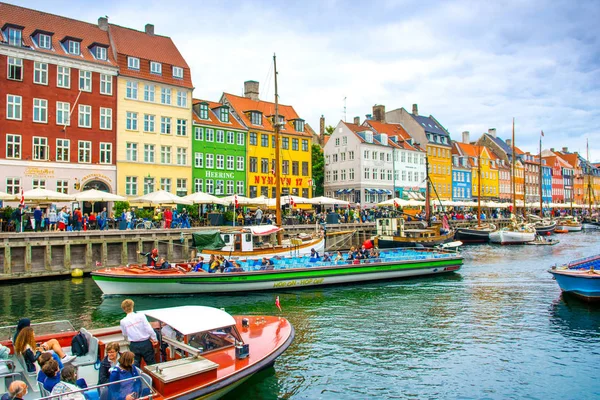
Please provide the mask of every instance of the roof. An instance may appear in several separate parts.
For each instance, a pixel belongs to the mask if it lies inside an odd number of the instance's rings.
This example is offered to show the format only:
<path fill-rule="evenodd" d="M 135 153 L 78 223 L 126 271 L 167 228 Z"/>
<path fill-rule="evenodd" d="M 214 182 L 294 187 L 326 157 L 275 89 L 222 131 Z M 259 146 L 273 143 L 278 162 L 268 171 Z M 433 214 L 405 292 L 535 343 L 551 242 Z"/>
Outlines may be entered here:
<path fill-rule="evenodd" d="M 110 48 L 109 32 L 101 30 L 98 25 L 26 8 L 0 2 L 0 28 L 8 23 L 23 27 L 22 38 L 24 45 L 37 52 L 60 56 L 80 61 L 83 60 L 101 65 L 117 67 L 117 63 Z M 51 41 L 52 49 L 44 49 L 37 47 L 32 38 L 32 34 L 37 30 L 52 34 Z M 61 41 L 67 37 L 80 39 L 81 55 L 75 55 L 68 53 L 62 46 Z M 97 60 L 88 48 L 94 43 L 108 47 L 107 61 Z"/>
<path fill-rule="evenodd" d="M 421 147 L 409 142 L 414 140 L 402 126 L 401 124 L 391 123 L 386 123 L 378 121 L 370 120 L 365 120 L 363 124 L 368 126 L 372 128 L 375 132 L 381 134 L 383 133 L 388 135 L 388 137 L 395 137 L 399 140 L 396 143 L 399 147 L 407 150 L 422 151 L 424 150 Z"/>
<path fill-rule="evenodd" d="M 275 115 L 275 103 L 259 100 L 254 100 L 250 98 L 226 93 L 224 93 L 222 98 L 224 103 L 228 103 L 235 111 L 244 124 L 248 127 L 258 129 L 265 131 L 274 131 L 274 128 L 269 117 Z M 298 115 L 293 107 L 288 105 L 278 104 L 278 114 L 284 117 L 285 123 L 284 127 L 279 132 L 285 134 L 299 135 L 308 137 L 312 137 L 311 133 L 306 130 L 306 125 L 304 131 L 296 131 L 293 120 L 301 119 Z M 256 125 L 252 123 L 248 113 L 251 111 L 258 111 L 262 113 L 262 125 Z"/>
<path fill-rule="evenodd" d="M 170 37 L 146 33 L 117 25 L 111 24 L 109 26 L 111 38 L 118 56 L 118 62 L 121 75 L 129 76 L 189 88 L 193 88 L 189 66 Z M 128 68 L 127 61 L 128 56 L 135 57 L 140 59 L 140 70 L 133 70 Z M 162 63 L 162 75 L 150 73 L 150 61 L 158 62 Z M 184 72 L 183 79 L 174 78 L 172 75 L 172 67 L 174 66 L 183 68 Z"/>
<path fill-rule="evenodd" d="M 556 152 L 559 156 L 570 164 L 570 165 L 575 166 L 580 165 L 580 162 L 579 155 L 576 153 Z"/>
<path fill-rule="evenodd" d="M 373 140 L 372 144 L 380 145 L 385 146 L 382 143 L 382 139 L 381 134 L 377 134 L 377 132 L 375 132 L 370 128 L 365 126 L 353 124 L 354 123 L 343 122 L 359 139 L 361 143 L 367 143 L 366 138 L 365 132 L 369 132 L 373 133 Z M 386 146 L 398 148 L 401 146 L 394 142 L 388 137 Z"/>
<path fill-rule="evenodd" d="M 246 128 L 240 124 L 238 120 L 234 116 L 230 114 L 229 123 L 221 122 L 220 118 L 216 115 L 215 109 L 224 106 L 221 103 L 198 99 L 193 99 L 192 104 L 195 105 L 202 103 L 207 103 L 209 110 L 208 119 L 202 119 L 198 116 L 194 109 L 193 115 L 193 119 L 195 123 L 199 124 L 208 125 L 227 128 L 230 129 L 246 130 Z"/>
<path fill-rule="evenodd" d="M 187 335 L 200 332 L 231 326 L 236 324 L 235 319 L 229 314 L 222 310 L 215 308 L 203 306 L 190 306 L 183 306 L 142 311 L 139 311 L 147 316 L 165 323 L 182 334 Z"/>
<path fill-rule="evenodd" d="M 437 134 L 447 136 L 449 136 L 447 131 L 440 125 L 435 120 L 432 116 L 427 117 L 418 115 L 410 114 L 413 118 L 417 122 L 424 128 L 425 132 Z"/>
<path fill-rule="evenodd" d="M 512 156 L 512 147 L 510 146 L 502 139 L 501 138 L 492 136 L 487 133 L 483 134 L 486 136 L 500 147 L 508 156 Z"/>

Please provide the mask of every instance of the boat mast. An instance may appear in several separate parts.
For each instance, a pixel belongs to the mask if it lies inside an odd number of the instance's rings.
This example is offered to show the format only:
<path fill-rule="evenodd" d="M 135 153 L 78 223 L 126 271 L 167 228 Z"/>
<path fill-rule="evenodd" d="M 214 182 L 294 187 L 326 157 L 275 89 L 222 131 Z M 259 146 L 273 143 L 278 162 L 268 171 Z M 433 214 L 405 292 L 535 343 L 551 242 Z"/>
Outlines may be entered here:
<path fill-rule="evenodd" d="M 425 208 L 427 225 L 429 226 L 430 224 L 430 213 L 431 215 L 430 202 L 431 197 L 430 190 L 429 165 L 428 156 L 426 154 L 425 158 L 426 162 L 426 191 Z"/>
<path fill-rule="evenodd" d="M 586 191 L 587 191 L 588 199 L 588 206 L 589 216 L 591 219 L 592 213 L 592 205 L 593 193 L 591 181 L 592 174 L 591 173 L 591 165 L 589 157 L 589 141 L 590 140 L 586 139 L 586 152 L 587 162 L 590 166 L 590 170 L 588 174 L 588 181 Z"/>
<path fill-rule="evenodd" d="M 280 169 L 280 132 L 278 108 L 278 92 L 277 79 L 276 56 L 274 53 L 273 57 L 274 69 L 275 113 L 274 120 L 273 127 L 274 125 L 275 149 L 275 168 L 274 173 L 276 181 L 276 225 L 280 228 L 282 224 L 281 201 L 281 182 L 279 173 Z M 282 241 L 281 231 L 279 230 L 277 234 L 279 245 Z"/>
<path fill-rule="evenodd" d="M 540 201 L 540 218 L 543 218 L 543 186 L 542 182 L 543 177 L 542 172 L 542 137 L 543 131 L 542 131 L 540 136 L 539 145 L 539 179 Z"/>
<path fill-rule="evenodd" d="M 477 146 L 478 152 L 478 156 L 477 160 L 478 166 L 478 214 L 477 218 L 478 222 L 478 227 L 481 227 L 481 146 L 479 145 Z"/>
<path fill-rule="evenodd" d="M 514 144 L 515 138 L 515 120 L 513 116 L 512 133 L 512 172 L 512 180 L 513 202 L 513 209 L 516 217 L 517 213 L 516 204 L 516 191 L 515 170 L 515 142 Z"/>

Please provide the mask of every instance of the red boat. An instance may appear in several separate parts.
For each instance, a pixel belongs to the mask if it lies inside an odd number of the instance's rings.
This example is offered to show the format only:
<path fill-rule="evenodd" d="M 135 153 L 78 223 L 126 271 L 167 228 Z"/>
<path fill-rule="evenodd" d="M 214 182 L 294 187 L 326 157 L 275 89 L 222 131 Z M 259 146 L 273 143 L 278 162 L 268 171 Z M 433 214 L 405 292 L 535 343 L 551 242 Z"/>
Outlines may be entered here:
<path fill-rule="evenodd" d="M 167 399 L 217 399 L 232 390 L 260 370 L 270 366 L 293 343 L 294 329 L 287 319 L 274 316 L 233 316 L 220 309 L 201 306 L 180 306 L 139 312 L 146 315 L 154 328 L 162 332 L 155 356 L 159 363 L 141 368 L 142 373 L 139 379 L 143 388 L 138 398 Z M 77 369 L 78 377 L 86 379 L 89 387 L 80 392 L 94 391 L 112 384 L 93 386 L 98 380 L 98 371 L 93 367 L 99 357 L 103 359 L 107 343 L 118 341 L 123 351 L 128 349 L 119 326 L 88 331 L 82 328 L 81 332 L 87 337 L 89 345 L 88 354 L 75 359 L 72 363 Z M 26 381 L 29 388 L 26 399 L 39 399 L 50 395 L 37 382 L 37 373 L 27 373 L 23 357 L 12 354 L 8 361 L 0 361 L 0 392 L 4 392 L 12 378 Z M 55 337 L 68 353 L 73 336 L 79 334 L 67 320 L 32 325 L 38 343 Z M 16 327 L 0 328 L 0 339 L 11 338 Z M 8 339 L 0 343 L 10 348 L 13 354 L 12 340 Z M 161 345 L 167 350 L 160 352 Z"/>

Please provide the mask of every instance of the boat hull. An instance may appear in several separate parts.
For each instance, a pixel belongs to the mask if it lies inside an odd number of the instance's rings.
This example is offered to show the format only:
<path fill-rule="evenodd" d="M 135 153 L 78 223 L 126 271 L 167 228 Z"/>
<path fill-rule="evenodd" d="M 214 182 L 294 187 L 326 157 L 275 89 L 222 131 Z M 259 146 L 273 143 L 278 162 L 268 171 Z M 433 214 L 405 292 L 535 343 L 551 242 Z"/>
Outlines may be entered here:
<path fill-rule="evenodd" d="M 510 231 L 506 231 L 500 230 L 490 234 L 490 242 L 495 243 L 506 245 L 511 244 L 523 244 L 535 240 L 535 233 L 526 232 Z"/>
<path fill-rule="evenodd" d="M 535 226 L 536 232 L 538 234 L 546 234 L 554 232 L 557 226 L 557 224 L 558 223 L 554 222 L 550 225 L 544 226 Z"/>
<path fill-rule="evenodd" d="M 577 232 L 582 230 L 582 225 L 580 224 L 578 225 L 558 225 L 556 226 L 556 230 L 565 230 L 569 232 Z"/>
<path fill-rule="evenodd" d="M 382 249 L 405 248 L 411 248 L 419 245 L 430 248 L 442 244 L 453 241 L 454 239 L 454 231 L 452 233 L 440 236 L 424 238 L 410 238 L 390 236 L 378 236 L 372 239 L 371 239 L 375 247 Z"/>
<path fill-rule="evenodd" d="M 549 270 L 549 271 L 554 277 L 562 291 L 576 296 L 586 301 L 595 302 L 600 301 L 600 275 L 584 271 L 575 275 L 571 271 Z"/>
<path fill-rule="evenodd" d="M 272 290 L 287 288 L 294 288 L 393 279 L 426 275 L 433 275 L 457 271 L 461 268 L 463 261 L 459 255 L 445 258 L 396 262 L 345 264 L 322 267 L 296 268 L 278 270 L 237 273 L 214 274 L 190 273 L 184 275 L 162 276 L 123 276 L 97 271 L 91 275 L 105 295 L 119 295 L 221 293 Z"/>
<path fill-rule="evenodd" d="M 458 228 L 455 235 L 455 239 L 463 242 L 472 243 L 485 243 L 489 242 L 489 236 L 491 232 L 490 230 L 481 230 L 465 228 Z"/>
<path fill-rule="evenodd" d="M 309 255 L 314 247 L 317 252 L 322 253 L 325 248 L 325 238 L 320 238 L 318 239 L 308 241 L 297 246 L 281 247 L 271 247 L 255 249 L 251 251 L 217 250 L 204 250 L 197 255 L 204 257 L 205 261 L 209 259 L 211 255 L 222 255 L 229 259 L 252 259 L 256 260 L 265 257 L 269 258 L 274 257 L 296 256 Z"/>
<path fill-rule="evenodd" d="M 599 230 L 600 228 L 600 223 L 596 222 L 583 222 L 582 227 L 583 230 Z"/>

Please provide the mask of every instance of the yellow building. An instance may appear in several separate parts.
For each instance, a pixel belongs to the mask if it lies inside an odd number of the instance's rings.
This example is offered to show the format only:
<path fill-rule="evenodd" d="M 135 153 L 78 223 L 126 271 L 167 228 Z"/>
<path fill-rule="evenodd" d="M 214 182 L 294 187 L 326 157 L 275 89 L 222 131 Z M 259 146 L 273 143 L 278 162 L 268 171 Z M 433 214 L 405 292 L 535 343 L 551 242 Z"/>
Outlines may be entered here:
<path fill-rule="evenodd" d="M 483 146 L 479 146 L 460 142 L 453 142 L 454 148 L 457 154 L 462 157 L 468 157 L 472 172 L 472 195 L 474 199 L 479 196 L 483 199 L 499 199 L 499 174 L 497 164 L 497 158 L 490 150 Z M 481 182 L 479 183 L 479 173 L 481 173 Z M 481 183 L 481 190 L 478 189 Z"/>
<path fill-rule="evenodd" d="M 120 69 L 117 84 L 117 175 L 118 194 L 130 197 L 134 197 L 162 189 L 181 196 L 190 193 L 191 170 L 192 100 L 192 85 L 189 67 L 170 38 L 155 35 L 153 25 L 146 25 L 146 31 L 142 32 L 113 25 L 109 25 L 109 31 L 117 53 L 117 59 Z"/>
<path fill-rule="evenodd" d="M 276 152 L 275 134 L 273 123 L 275 112 L 274 103 L 258 100 L 258 82 L 249 81 L 245 83 L 245 97 L 224 93 L 220 103 L 229 105 L 234 113 L 248 129 L 247 154 L 247 196 L 252 197 L 263 195 L 272 198 L 276 198 L 276 177 L 280 178 L 282 194 L 290 194 L 305 197 L 312 197 L 312 136 L 305 127 L 305 123 L 291 106 L 279 105 L 280 143 L 280 162 L 279 169 L 275 168 Z"/>

